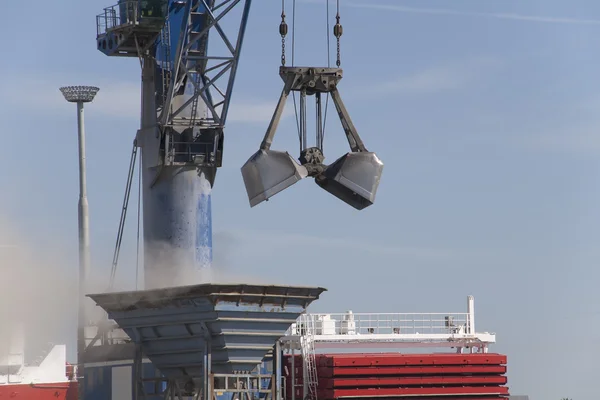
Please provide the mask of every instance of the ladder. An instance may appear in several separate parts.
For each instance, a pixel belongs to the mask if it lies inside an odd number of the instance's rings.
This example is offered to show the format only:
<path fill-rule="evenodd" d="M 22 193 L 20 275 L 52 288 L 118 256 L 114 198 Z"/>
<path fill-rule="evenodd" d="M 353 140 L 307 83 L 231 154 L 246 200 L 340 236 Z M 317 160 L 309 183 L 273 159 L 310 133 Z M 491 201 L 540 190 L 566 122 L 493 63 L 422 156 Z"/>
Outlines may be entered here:
<path fill-rule="evenodd" d="M 304 387 L 308 389 L 304 394 L 304 399 L 313 400 L 317 400 L 317 392 L 318 382 L 317 369 L 315 357 L 314 341 L 315 329 L 313 318 L 313 316 L 304 314 L 303 318 L 304 322 L 304 331 L 301 336 L 301 350 L 303 361 L 303 371 Z"/>
<path fill-rule="evenodd" d="M 194 126 L 196 122 L 198 109 L 198 105 L 200 98 L 198 95 L 198 88 L 202 87 L 201 82 L 202 84 L 201 74 L 200 70 L 196 70 L 193 76 L 194 84 L 194 99 L 191 105 L 191 110 L 190 115 L 189 126 L 192 127 Z M 192 5 L 191 11 L 188 17 L 188 22 L 189 30 L 188 35 L 190 36 L 200 33 L 195 31 L 194 30 L 194 23 L 194 19 L 198 19 L 204 17 L 204 14 L 198 11 L 199 7 L 201 3 L 197 2 L 193 7 Z"/>
<path fill-rule="evenodd" d="M 171 51 L 171 47 L 170 24 L 169 20 L 167 19 L 163 28 L 161 31 L 161 41 L 163 53 L 162 58 L 160 65 L 162 72 L 162 86 L 163 108 L 166 102 L 167 95 L 171 81 L 172 70 Z"/>
<path fill-rule="evenodd" d="M 190 121 L 189 126 L 192 127 L 194 126 L 197 118 L 198 109 L 198 105 L 200 97 L 201 96 L 196 96 L 193 101 L 192 104 L 190 116 Z M 194 88 L 200 87 L 201 82 L 200 73 L 196 72 L 195 77 L 195 83 Z M 195 92 L 197 92 L 197 89 L 195 89 Z M 196 95 L 196 93 L 193 94 Z"/>

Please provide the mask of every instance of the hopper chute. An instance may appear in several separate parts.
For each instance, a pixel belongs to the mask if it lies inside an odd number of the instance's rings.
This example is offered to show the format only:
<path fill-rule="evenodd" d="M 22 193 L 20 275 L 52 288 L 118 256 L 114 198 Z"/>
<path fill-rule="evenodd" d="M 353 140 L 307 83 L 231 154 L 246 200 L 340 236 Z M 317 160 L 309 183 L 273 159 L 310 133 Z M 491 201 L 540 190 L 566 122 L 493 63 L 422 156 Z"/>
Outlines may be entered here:
<path fill-rule="evenodd" d="M 273 286 L 265 285 L 202 284 L 191 286 L 141 291 L 98 294 L 89 295 L 129 336 L 133 342 L 140 346 L 143 353 L 168 379 L 202 375 L 205 355 L 210 352 L 212 360 L 211 365 L 212 373 L 250 372 L 260 364 L 276 342 L 306 309 L 326 289 L 314 287 Z"/>

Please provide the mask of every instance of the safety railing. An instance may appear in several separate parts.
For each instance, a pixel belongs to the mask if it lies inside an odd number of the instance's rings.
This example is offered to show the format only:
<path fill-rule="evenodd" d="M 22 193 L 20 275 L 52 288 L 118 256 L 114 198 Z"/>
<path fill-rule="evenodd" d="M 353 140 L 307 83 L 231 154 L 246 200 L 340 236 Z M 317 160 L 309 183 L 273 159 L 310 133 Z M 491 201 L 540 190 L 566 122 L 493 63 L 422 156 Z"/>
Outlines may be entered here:
<path fill-rule="evenodd" d="M 212 374 L 213 384 L 213 391 L 220 395 L 224 393 L 242 394 L 257 395 L 261 395 L 273 393 L 274 389 L 272 386 L 272 381 L 275 375 L 267 374 Z"/>
<path fill-rule="evenodd" d="M 21 367 L 25 365 L 24 357 L 24 353 L 10 353 L 6 354 L 0 355 L 0 375 L 9 374 L 15 374 Z M 43 359 L 37 364 L 35 361 L 29 365 L 38 365 Z M 6 372 L 11 371 L 13 372 Z"/>
<path fill-rule="evenodd" d="M 168 158 L 170 162 L 177 164 L 178 163 L 194 163 L 198 165 L 211 165 L 215 162 L 216 152 L 216 144 L 213 142 L 169 142 Z"/>
<path fill-rule="evenodd" d="M 431 334 L 469 334 L 474 333 L 469 325 L 469 313 L 432 313 L 428 314 L 408 313 L 401 314 L 391 313 L 355 313 L 349 312 L 334 314 L 307 314 L 304 318 L 310 319 L 310 323 L 304 323 L 301 319 L 288 330 L 287 335 L 367 335 L 420 334 L 424 335 Z M 315 332 L 308 332 L 312 328 Z"/>
<path fill-rule="evenodd" d="M 49 343 L 47 343 L 45 347 L 41 353 L 29 363 L 28 362 L 28 366 L 40 366 L 45 359 L 53 348 L 55 344 Z"/>
<path fill-rule="evenodd" d="M 23 355 L 10 355 L 9 359 L 6 360 L 9 362 L 4 362 L 4 361 L 0 363 L 0 386 L 2 385 L 14 383 L 20 383 L 21 379 L 21 375 L 20 374 L 23 367 L 24 363 L 22 359 Z M 10 357 L 20 358 L 17 360 L 12 360 Z"/>
<path fill-rule="evenodd" d="M 111 6 L 104 8 L 102 13 L 96 15 L 97 29 L 97 35 L 104 34 L 116 28 L 128 25 L 136 25 L 147 21 L 151 23 L 164 20 L 168 12 L 168 0 L 127 0 Z"/>
<path fill-rule="evenodd" d="M 123 330 L 113 323 L 108 323 L 105 321 L 95 323 L 91 322 L 85 327 L 85 340 L 86 346 L 96 346 L 115 345 L 131 343 L 131 340 L 124 330 Z"/>

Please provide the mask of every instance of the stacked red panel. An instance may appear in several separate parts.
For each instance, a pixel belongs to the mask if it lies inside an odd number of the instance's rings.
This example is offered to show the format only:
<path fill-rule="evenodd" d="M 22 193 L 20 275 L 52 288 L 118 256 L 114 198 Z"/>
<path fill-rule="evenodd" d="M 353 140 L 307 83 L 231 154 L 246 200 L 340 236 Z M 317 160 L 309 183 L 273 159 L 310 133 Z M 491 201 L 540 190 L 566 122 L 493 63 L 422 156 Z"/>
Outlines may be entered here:
<path fill-rule="evenodd" d="M 303 365 L 301 356 L 296 355 L 292 363 L 292 356 L 285 356 L 283 364 L 283 375 L 285 378 L 285 398 L 291 400 L 292 398 L 292 393 L 295 389 L 295 400 L 303 400 Z M 322 356 L 317 353 L 316 358 L 317 364 Z"/>
<path fill-rule="evenodd" d="M 397 353 L 355 354 L 324 354 L 315 356 L 319 381 L 317 389 L 319 400 L 330 400 L 344 398 L 361 398 L 380 397 L 389 399 L 400 398 L 407 400 L 417 399 L 422 400 L 438 398 L 442 396 L 448 400 L 464 399 L 475 400 L 479 399 L 492 400 L 505 399 L 508 394 L 506 371 L 506 356 L 499 354 L 401 354 Z M 302 358 L 295 356 L 293 372 L 291 357 L 286 357 L 284 373 L 286 377 L 286 398 L 292 400 L 292 390 L 295 390 L 295 399 L 302 400 Z M 295 384 L 292 383 L 292 375 L 295 379 Z"/>

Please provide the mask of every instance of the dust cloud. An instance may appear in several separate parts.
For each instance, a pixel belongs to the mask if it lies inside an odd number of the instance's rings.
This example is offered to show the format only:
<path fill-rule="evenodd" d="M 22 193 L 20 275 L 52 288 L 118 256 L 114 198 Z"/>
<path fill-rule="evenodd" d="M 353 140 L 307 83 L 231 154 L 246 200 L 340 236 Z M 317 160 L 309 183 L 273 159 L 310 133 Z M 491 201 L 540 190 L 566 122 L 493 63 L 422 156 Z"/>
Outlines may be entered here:
<path fill-rule="evenodd" d="M 73 359 L 76 340 L 78 288 L 78 280 L 76 238 L 72 240 L 73 246 L 63 247 L 58 238 L 47 235 L 42 243 L 37 243 L 21 230 L 18 223 L 7 216 L 0 214 L 0 358 L 15 351 L 15 346 L 24 348 L 26 362 L 31 363 L 36 361 L 50 349 L 51 344 L 66 344 Z M 214 249 L 212 267 L 202 268 L 193 260 L 187 260 L 188 254 L 180 254 L 179 250 L 164 245 L 152 247 L 145 255 L 153 258 L 154 288 L 194 285 L 204 283 L 259 284 L 277 284 L 275 275 L 269 277 L 253 275 L 250 265 L 231 266 L 231 261 L 238 245 L 235 236 L 224 232 L 215 232 Z M 107 279 L 99 276 L 88 281 L 86 293 L 99 293 L 107 291 Z M 87 299 L 89 323 L 106 318 L 104 312 Z M 123 282 L 117 282 L 115 290 L 134 290 L 122 287 Z"/>
<path fill-rule="evenodd" d="M 207 283 L 232 284 L 277 284 L 277 276 L 268 277 L 253 275 L 251 266 L 233 266 L 231 254 L 235 253 L 237 245 L 235 236 L 225 232 L 214 233 L 213 262 L 209 265 L 199 265 L 193 252 L 188 249 L 181 249 L 166 243 L 156 243 L 148 244 L 144 256 L 148 261 L 146 265 L 152 275 L 149 279 L 145 279 L 147 289 L 167 288 L 181 286 L 186 286 Z"/>
<path fill-rule="evenodd" d="M 213 234 L 214 247 L 213 251 L 214 257 L 212 271 L 212 283 L 240 283 L 264 285 L 273 285 L 282 284 L 281 279 L 276 272 L 269 276 L 256 274 L 254 266 L 250 262 L 240 266 L 235 263 L 233 255 L 242 244 L 239 237 L 227 231 L 220 231 Z M 266 264 L 273 263 L 273 259 L 269 254 L 265 254 L 264 261 Z"/>
<path fill-rule="evenodd" d="M 53 237 L 47 237 L 46 243 L 32 243 L 16 224 L 5 216 L 0 215 L 0 345 L 0 355 L 8 350 L 9 343 L 20 342 L 24 344 L 26 362 L 33 362 L 50 348 L 50 343 L 59 344 L 75 343 L 77 315 L 77 273 L 76 264 L 60 251 L 58 245 L 52 243 Z"/>

